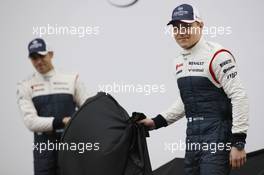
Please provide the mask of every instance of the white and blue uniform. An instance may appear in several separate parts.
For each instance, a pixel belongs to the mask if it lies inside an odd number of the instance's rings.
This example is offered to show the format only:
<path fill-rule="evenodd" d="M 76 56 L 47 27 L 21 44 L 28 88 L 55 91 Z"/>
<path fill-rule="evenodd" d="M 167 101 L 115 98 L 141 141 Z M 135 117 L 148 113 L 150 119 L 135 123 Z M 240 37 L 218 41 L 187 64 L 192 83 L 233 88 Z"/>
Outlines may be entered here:
<path fill-rule="evenodd" d="M 245 141 L 248 128 L 248 119 L 249 109 L 248 98 L 244 88 L 241 83 L 238 72 L 237 65 L 233 56 L 230 52 L 219 45 L 211 42 L 207 42 L 202 38 L 194 47 L 188 50 L 183 50 L 181 54 L 176 58 L 174 65 L 174 73 L 176 77 L 180 95 L 177 101 L 167 110 L 161 113 L 157 117 L 153 119 L 157 128 L 168 125 L 186 116 L 187 120 L 187 135 L 186 142 L 191 143 L 224 143 L 225 145 L 229 142 Z M 201 150 L 190 150 L 186 149 L 185 162 L 185 166 L 186 174 L 193 174 L 193 172 L 204 175 L 210 174 L 219 175 L 224 175 L 228 174 L 229 168 L 229 152 L 225 150 L 216 152 L 215 154 Z"/>
<path fill-rule="evenodd" d="M 62 121 L 63 117 L 72 116 L 75 112 L 86 100 L 89 96 L 84 85 L 80 81 L 77 73 L 67 74 L 52 70 L 44 75 L 37 73 L 35 73 L 26 80 L 18 83 L 17 98 L 17 102 L 20 110 L 23 116 L 23 119 L 26 126 L 30 131 L 34 132 L 34 144 L 47 143 L 47 141 L 58 142 L 63 131 L 64 125 Z M 49 151 L 47 150 L 41 153 L 34 149 L 34 163 L 35 175 L 49 175 L 58 173 L 57 160 L 57 150 Z"/>

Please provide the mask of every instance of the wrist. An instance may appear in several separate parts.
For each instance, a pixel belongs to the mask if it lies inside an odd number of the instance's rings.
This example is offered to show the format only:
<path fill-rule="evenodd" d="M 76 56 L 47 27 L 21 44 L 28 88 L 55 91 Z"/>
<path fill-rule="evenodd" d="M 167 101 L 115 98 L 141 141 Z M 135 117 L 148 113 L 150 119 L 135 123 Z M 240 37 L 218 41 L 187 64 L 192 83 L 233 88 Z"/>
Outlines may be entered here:
<path fill-rule="evenodd" d="M 245 150 L 244 149 L 245 147 L 245 143 L 243 142 L 237 142 L 233 144 L 232 147 L 234 147 L 239 151 Z"/>
<path fill-rule="evenodd" d="M 234 133 L 232 134 L 231 143 L 232 145 L 238 142 L 246 143 L 246 140 L 247 134 L 243 133 Z"/>
<path fill-rule="evenodd" d="M 248 136 L 244 133 L 236 133 L 232 134 L 231 144 L 233 148 L 234 147 L 237 148 L 239 151 L 244 150 L 246 142 L 246 137 Z"/>
<path fill-rule="evenodd" d="M 56 129 L 60 129 L 64 127 L 65 126 L 63 122 L 63 119 L 59 118 L 54 118 L 52 125 L 54 130 Z"/>
<path fill-rule="evenodd" d="M 166 127 L 168 125 L 167 122 L 163 116 L 159 114 L 160 115 L 158 115 L 154 118 L 152 118 L 152 119 L 154 123 L 155 129 L 158 129 L 162 127 Z"/>

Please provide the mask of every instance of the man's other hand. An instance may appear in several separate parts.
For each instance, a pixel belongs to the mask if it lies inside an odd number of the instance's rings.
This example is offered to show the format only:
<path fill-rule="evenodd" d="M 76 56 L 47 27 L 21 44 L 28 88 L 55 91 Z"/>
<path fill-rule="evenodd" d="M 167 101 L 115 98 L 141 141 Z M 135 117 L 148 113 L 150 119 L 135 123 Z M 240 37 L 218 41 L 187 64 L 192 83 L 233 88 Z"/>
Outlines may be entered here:
<path fill-rule="evenodd" d="M 137 122 L 138 124 L 142 124 L 152 130 L 153 129 L 155 129 L 155 124 L 153 120 L 151 119 L 147 119 L 149 118 L 145 119 L 144 119 Z"/>
<path fill-rule="evenodd" d="M 246 162 L 246 153 L 244 149 L 240 151 L 240 149 L 239 151 L 236 147 L 232 147 L 231 149 L 230 156 L 230 165 L 232 168 L 233 169 L 239 168 L 243 166 Z"/>

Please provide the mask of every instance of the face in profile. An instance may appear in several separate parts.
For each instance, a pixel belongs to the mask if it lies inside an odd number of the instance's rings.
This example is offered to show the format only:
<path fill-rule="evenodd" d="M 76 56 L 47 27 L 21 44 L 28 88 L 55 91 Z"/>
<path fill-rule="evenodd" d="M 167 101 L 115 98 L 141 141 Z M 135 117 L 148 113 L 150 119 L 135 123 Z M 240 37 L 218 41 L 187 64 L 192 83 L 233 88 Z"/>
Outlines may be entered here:
<path fill-rule="evenodd" d="M 53 69 L 52 61 L 53 53 L 54 52 L 49 52 L 45 55 L 42 55 L 37 53 L 33 53 L 29 56 L 33 65 L 38 72 L 42 74 L 44 74 L 48 72 L 52 69 Z"/>
<path fill-rule="evenodd" d="M 173 24 L 173 31 L 174 37 L 176 41 L 179 45 L 181 47 L 184 49 L 189 49 L 199 41 L 201 37 L 202 33 L 203 24 L 204 23 L 200 22 L 187 23 L 179 21 Z"/>

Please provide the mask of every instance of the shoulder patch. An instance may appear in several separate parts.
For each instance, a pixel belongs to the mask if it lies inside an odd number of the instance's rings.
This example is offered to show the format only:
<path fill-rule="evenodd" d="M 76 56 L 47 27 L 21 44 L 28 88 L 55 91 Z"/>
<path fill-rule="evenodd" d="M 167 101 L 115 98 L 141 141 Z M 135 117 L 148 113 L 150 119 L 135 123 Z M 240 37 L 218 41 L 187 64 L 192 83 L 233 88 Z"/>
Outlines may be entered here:
<path fill-rule="evenodd" d="M 225 49 L 221 49 L 216 52 L 214 54 L 210 62 L 209 66 L 209 70 L 212 77 L 214 81 L 218 84 L 220 84 L 220 83 L 217 79 L 213 70 L 212 65 L 213 62 L 217 55 L 223 52 L 227 52 L 228 53 L 234 58 L 234 57 L 230 51 Z M 220 66 L 222 67 L 221 64 Z"/>

